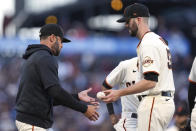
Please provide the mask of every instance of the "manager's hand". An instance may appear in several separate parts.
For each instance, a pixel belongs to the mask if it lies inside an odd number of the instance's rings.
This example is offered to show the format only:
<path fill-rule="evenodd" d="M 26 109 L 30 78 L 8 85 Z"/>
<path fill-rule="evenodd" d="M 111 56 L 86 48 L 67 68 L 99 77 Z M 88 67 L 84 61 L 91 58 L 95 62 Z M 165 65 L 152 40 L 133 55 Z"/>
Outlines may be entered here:
<path fill-rule="evenodd" d="M 89 88 L 89 89 L 82 91 L 78 93 L 78 96 L 81 101 L 87 102 L 93 105 L 99 106 L 99 102 L 96 101 L 95 98 L 89 96 L 88 94 L 92 89 L 93 88 Z"/>
<path fill-rule="evenodd" d="M 87 110 L 84 114 L 89 120 L 94 121 L 98 120 L 99 116 L 98 112 L 96 111 L 99 107 L 100 106 L 89 105 L 88 106 Z"/>

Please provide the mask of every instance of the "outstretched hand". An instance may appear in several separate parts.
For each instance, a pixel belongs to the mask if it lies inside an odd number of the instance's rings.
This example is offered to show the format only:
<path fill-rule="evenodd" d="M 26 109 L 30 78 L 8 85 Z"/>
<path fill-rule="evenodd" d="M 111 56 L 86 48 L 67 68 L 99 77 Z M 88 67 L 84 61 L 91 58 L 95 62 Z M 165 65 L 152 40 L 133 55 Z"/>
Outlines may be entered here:
<path fill-rule="evenodd" d="M 81 101 L 88 102 L 93 105 L 99 105 L 99 102 L 96 102 L 95 98 L 89 96 L 88 94 L 92 89 L 93 88 L 89 88 L 89 89 L 82 91 L 78 93 L 78 96 Z"/>

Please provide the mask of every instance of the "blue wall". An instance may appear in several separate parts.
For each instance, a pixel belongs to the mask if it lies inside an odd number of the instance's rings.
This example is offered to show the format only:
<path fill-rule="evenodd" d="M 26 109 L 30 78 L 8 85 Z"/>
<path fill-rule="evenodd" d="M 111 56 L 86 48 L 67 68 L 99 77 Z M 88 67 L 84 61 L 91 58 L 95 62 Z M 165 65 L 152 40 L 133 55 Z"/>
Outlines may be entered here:
<path fill-rule="evenodd" d="M 129 37 L 88 37 L 83 39 L 69 38 L 73 41 L 72 42 L 67 44 L 64 44 L 62 51 L 63 54 L 88 53 L 92 53 L 98 55 L 136 55 L 136 48 L 139 41 L 138 39 Z M 28 44 L 38 44 L 40 40 L 22 40 L 18 38 L 14 38 L 10 39 L 2 38 L 4 39 L 0 39 L 0 54 L 3 55 L 10 56 L 17 55 L 21 56 L 24 52 Z M 178 39 L 177 41 L 170 38 L 166 38 L 169 42 L 169 46 L 173 55 L 176 53 L 183 55 L 181 56 L 186 56 L 190 51 L 190 42 L 185 39 Z"/>

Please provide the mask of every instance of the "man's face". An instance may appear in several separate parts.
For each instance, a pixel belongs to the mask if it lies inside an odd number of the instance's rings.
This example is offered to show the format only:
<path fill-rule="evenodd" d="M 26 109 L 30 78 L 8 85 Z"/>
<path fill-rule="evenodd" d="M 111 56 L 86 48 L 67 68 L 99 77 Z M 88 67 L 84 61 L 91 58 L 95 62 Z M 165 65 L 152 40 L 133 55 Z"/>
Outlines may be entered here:
<path fill-rule="evenodd" d="M 60 53 L 62 47 L 63 47 L 61 38 L 58 36 L 56 36 L 56 41 L 52 44 L 51 48 L 53 53 L 53 55 L 58 56 Z"/>
<path fill-rule="evenodd" d="M 130 35 L 134 37 L 136 36 L 138 31 L 138 27 L 136 23 L 136 18 L 129 18 L 126 22 L 126 24 L 125 22 L 127 29 L 128 27 L 129 33 Z"/>

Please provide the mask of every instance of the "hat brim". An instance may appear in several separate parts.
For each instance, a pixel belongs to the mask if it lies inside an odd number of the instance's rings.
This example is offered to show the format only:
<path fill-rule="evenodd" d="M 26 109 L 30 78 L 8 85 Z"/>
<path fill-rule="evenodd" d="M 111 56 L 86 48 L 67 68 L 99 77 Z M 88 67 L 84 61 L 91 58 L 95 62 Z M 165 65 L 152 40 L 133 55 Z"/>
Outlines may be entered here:
<path fill-rule="evenodd" d="M 63 37 L 62 42 L 67 43 L 71 42 L 72 41 L 66 38 L 64 38 Z"/>
<path fill-rule="evenodd" d="M 119 19 L 118 18 L 117 22 L 120 23 L 126 22 L 126 17 L 123 17 Z"/>

